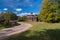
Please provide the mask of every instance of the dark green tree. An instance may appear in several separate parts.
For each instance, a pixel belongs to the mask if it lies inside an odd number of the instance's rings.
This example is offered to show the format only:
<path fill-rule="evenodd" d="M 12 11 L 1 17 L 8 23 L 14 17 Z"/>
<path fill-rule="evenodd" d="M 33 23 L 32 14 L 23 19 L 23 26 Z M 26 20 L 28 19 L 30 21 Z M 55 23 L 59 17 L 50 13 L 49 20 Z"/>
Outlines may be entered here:
<path fill-rule="evenodd" d="M 4 25 L 10 25 L 10 21 L 13 21 L 17 19 L 17 17 L 15 13 L 11 12 L 7 12 L 3 14 L 4 18 L 5 22 L 4 20 Z"/>
<path fill-rule="evenodd" d="M 3 12 L 1 12 L 0 15 L 0 24 L 4 22 Z"/>
<path fill-rule="evenodd" d="M 4 19 L 9 20 L 16 20 L 17 19 L 17 15 L 15 13 L 11 12 L 7 12 L 5 13 L 4 14 Z"/>
<path fill-rule="evenodd" d="M 27 20 L 27 16 L 23 16 L 22 19 L 22 21 L 26 21 Z"/>
<path fill-rule="evenodd" d="M 0 16 L 0 21 L 3 20 L 3 13 L 1 11 Z"/>
<path fill-rule="evenodd" d="M 19 16 L 18 17 L 18 21 L 26 21 L 27 20 L 27 16 L 21 16 L 23 17 Z"/>
<path fill-rule="evenodd" d="M 18 16 L 18 21 L 22 21 L 22 17 L 20 16 Z"/>

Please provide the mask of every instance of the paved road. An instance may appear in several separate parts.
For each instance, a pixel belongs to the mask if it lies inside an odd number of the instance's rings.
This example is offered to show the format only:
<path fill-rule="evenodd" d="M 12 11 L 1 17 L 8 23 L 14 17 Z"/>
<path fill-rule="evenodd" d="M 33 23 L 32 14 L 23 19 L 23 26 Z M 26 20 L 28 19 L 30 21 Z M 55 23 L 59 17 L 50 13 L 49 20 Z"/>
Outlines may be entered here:
<path fill-rule="evenodd" d="M 27 30 L 31 27 L 33 26 L 31 24 L 27 24 L 22 22 L 18 22 L 20 25 L 21 23 L 21 25 L 10 28 L 8 28 L 0 30 L 0 40 L 2 40 L 7 37 L 18 33 L 21 33 Z"/>

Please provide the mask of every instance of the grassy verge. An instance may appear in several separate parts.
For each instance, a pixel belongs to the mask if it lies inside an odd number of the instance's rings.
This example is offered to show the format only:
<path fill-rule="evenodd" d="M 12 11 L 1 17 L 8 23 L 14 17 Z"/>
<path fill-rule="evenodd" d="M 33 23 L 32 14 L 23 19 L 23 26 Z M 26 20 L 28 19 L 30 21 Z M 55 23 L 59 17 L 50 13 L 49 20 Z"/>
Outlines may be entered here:
<path fill-rule="evenodd" d="M 6 28 L 14 27 L 19 25 L 21 24 L 17 23 L 13 25 L 6 25 L 0 24 L 0 30 Z"/>
<path fill-rule="evenodd" d="M 7 40 L 60 40 L 60 23 L 53 23 L 55 24 L 50 23 L 38 22 L 31 22 L 29 23 L 33 25 L 34 26 L 27 31 L 23 33 L 12 36 L 6 39 Z"/>
<path fill-rule="evenodd" d="M 0 30 L 6 28 L 2 25 L 0 25 Z"/>
<path fill-rule="evenodd" d="M 4 27 L 0 27 L 0 30 L 6 28 Z"/>

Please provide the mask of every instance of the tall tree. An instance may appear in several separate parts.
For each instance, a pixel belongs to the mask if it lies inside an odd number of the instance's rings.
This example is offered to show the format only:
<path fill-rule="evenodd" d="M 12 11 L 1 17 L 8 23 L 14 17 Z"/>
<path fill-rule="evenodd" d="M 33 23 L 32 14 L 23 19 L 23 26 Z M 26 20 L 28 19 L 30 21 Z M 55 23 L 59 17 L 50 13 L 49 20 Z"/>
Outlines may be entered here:
<path fill-rule="evenodd" d="M 39 15 L 41 20 L 45 21 L 45 20 L 47 16 L 45 16 L 49 13 L 48 10 L 50 6 L 50 4 L 49 0 L 43 0 L 42 4 L 41 11 Z"/>
<path fill-rule="evenodd" d="M 59 11 L 58 8 L 59 10 L 58 6 L 59 2 L 58 4 L 59 1 L 53 0 L 43 0 L 42 4 L 41 11 L 39 15 L 39 19 L 46 22 L 57 22 L 59 20 L 59 16 L 57 15 L 59 15 Z"/>
<path fill-rule="evenodd" d="M 3 20 L 3 13 L 1 11 L 0 16 L 0 21 Z"/>

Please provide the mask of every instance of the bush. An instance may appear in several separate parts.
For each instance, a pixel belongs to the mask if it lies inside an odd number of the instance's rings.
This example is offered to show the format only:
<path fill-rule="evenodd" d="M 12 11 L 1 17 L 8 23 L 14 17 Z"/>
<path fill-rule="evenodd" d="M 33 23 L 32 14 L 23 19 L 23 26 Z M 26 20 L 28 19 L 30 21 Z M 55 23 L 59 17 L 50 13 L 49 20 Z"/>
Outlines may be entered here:
<path fill-rule="evenodd" d="M 18 16 L 18 21 L 22 21 L 22 17 Z"/>
<path fill-rule="evenodd" d="M 19 21 L 26 21 L 27 20 L 27 16 L 24 16 L 20 17 L 19 15 L 18 20 Z"/>

